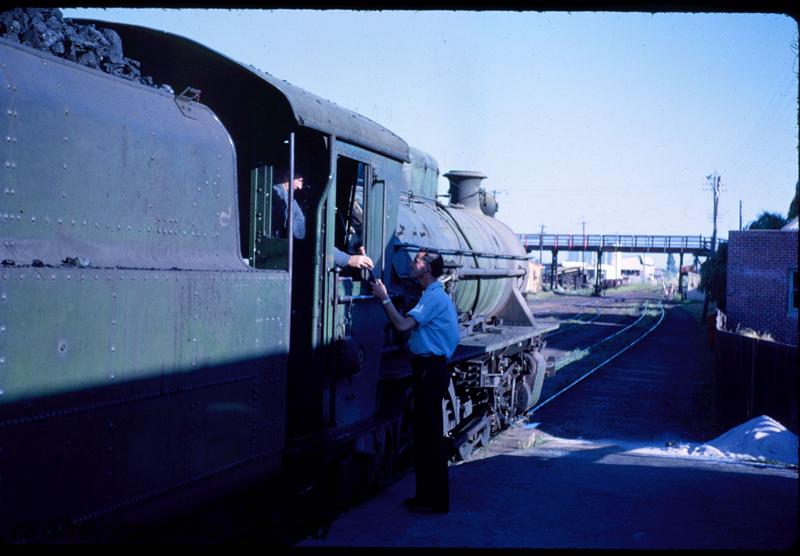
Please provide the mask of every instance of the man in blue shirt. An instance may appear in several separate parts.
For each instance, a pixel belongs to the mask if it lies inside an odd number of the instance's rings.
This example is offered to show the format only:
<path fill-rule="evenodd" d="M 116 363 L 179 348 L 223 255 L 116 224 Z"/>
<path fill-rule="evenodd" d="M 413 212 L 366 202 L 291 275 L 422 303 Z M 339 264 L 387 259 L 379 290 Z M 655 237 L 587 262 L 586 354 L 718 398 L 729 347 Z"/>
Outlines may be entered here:
<path fill-rule="evenodd" d="M 372 284 L 373 294 L 381 300 L 387 316 L 394 327 L 400 331 L 412 331 L 408 344 L 412 356 L 414 398 L 413 435 L 416 483 L 416 495 L 404 501 L 410 511 L 421 512 L 447 513 L 449 509 L 448 453 L 443 428 L 442 400 L 446 394 L 451 379 L 445 363 L 452 355 L 459 341 L 459 330 L 456 308 L 438 280 L 443 273 L 443 260 L 439 253 L 430 250 L 419 252 L 412 263 L 410 276 L 420 282 L 423 292 L 416 306 L 409 311 L 405 317 L 400 314 L 391 302 L 385 287 L 379 279 Z"/>

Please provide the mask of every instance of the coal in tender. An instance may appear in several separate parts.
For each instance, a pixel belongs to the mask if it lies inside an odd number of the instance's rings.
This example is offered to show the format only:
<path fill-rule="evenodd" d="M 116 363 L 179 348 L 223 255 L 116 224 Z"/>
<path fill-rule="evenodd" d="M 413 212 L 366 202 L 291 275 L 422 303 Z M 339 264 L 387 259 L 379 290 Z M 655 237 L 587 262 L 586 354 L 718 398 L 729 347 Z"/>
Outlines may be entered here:
<path fill-rule="evenodd" d="M 56 8 L 16 8 L 0 12 L 0 37 L 17 42 L 29 47 L 129 80 L 172 93 L 172 88 L 165 84 L 157 85 L 152 77 L 142 74 L 139 61 L 124 57 L 122 39 L 114 30 L 103 28 L 99 29 L 93 24 L 82 25 L 63 18 L 61 11 Z"/>

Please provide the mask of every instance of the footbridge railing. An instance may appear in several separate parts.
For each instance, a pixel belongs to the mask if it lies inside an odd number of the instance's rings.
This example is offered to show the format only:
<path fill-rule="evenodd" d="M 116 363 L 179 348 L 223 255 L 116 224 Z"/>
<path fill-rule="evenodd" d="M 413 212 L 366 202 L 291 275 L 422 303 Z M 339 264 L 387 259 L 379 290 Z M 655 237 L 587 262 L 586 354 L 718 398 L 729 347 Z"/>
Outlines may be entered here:
<path fill-rule="evenodd" d="M 640 252 L 689 253 L 708 256 L 712 251 L 712 241 L 710 237 L 698 236 L 644 235 L 622 235 L 544 234 L 517 234 L 528 252 L 535 250 L 564 251 Z M 718 238 L 716 242 L 717 246 L 727 241 Z"/>

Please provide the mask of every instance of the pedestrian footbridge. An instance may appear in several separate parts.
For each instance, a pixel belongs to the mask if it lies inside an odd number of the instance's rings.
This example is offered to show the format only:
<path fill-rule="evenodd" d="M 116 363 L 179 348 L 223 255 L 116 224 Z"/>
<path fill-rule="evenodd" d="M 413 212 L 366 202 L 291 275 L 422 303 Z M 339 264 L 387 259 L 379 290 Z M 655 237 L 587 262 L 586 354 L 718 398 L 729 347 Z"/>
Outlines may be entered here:
<path fill-rule="evenodd" d="M 577 251 L 598 252 L 663 253 L 692 254 L 698 256 L 710 256 L 714 250 L 711 238 L 702 236 L 644 235 L 599 235 L 526 233 L 517 235 L 528 252 L 545 250 L 553 252 L 566 251 Z M 723 239 L 716 239 L 716 247 L 727 241 Z"/>

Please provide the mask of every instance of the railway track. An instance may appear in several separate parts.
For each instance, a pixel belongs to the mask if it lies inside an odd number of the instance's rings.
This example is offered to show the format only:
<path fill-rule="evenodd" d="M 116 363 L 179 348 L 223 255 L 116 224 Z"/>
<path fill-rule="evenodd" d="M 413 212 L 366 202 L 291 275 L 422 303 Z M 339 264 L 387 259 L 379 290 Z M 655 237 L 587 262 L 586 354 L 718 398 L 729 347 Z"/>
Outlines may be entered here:
<path fill-rule="evenodd" d="M 573 330 L 580 326 L 592 323 L 602 315 L 598 307 L 590 305 L 590 303 L 585 303 L 580 305 L 580 311 L 561 323 L 558 329 L 545 335 L 545 339 L 549 339 L 561 334 L 564 332 Z M 594 314 L 588 313 L 583 308 L 594 309 Z"/>
<path fill-rule="evenodd" d="M 555 365 L 556 377 L 551 377 L 547 395 L 543 392 L 543 400 L 527 411 L 523 418 L 528 418 L 534 413 L 560 396 L 630 349 L 657 328 L 664 318 L 664 308 L 660 301 L 644 301 L 640 307 L 640 315 L 634 321 L 615 332 L 584 348 L 576 350 L 557 360 Z M 552 380 L 561 374 L 561 380 Z"/>
<path fill-rule="evenodd" d="M 664 318 L 664 308 L 659 300 L 641 299 L 632 303 L 620 304 L 619 300 L 611 304 L 597 303 L 591 305 L 592 313 L 582 310 L 565 320 L 571 321 L 572 326 L 565 329 L 574 331 L 585 326 L 586 330 L 577 341 L 572 335 L 560 337 L 557 342 L 563 346 L 575 344 L 581 347 L 555 350 L 563 354 L 555 361 L 555 375 L 545 380 L 540 402 L 511 422 L 516 425 L 531 421 L 533 413 L 549 404 L 630 349 L 657 328 Z M 487 444 L 477 448 L 461 462 L 483 457 L 484 450 L 499 442 L 510 429 L 506 429 L 493 435 Z M 605 322 L 597 322 L 601 316 L 606 317 Z M 609 328 L 615 329 L 612 333 L 607 332 Z M 550 339 L 557 334 L 549 334 Z"/>

